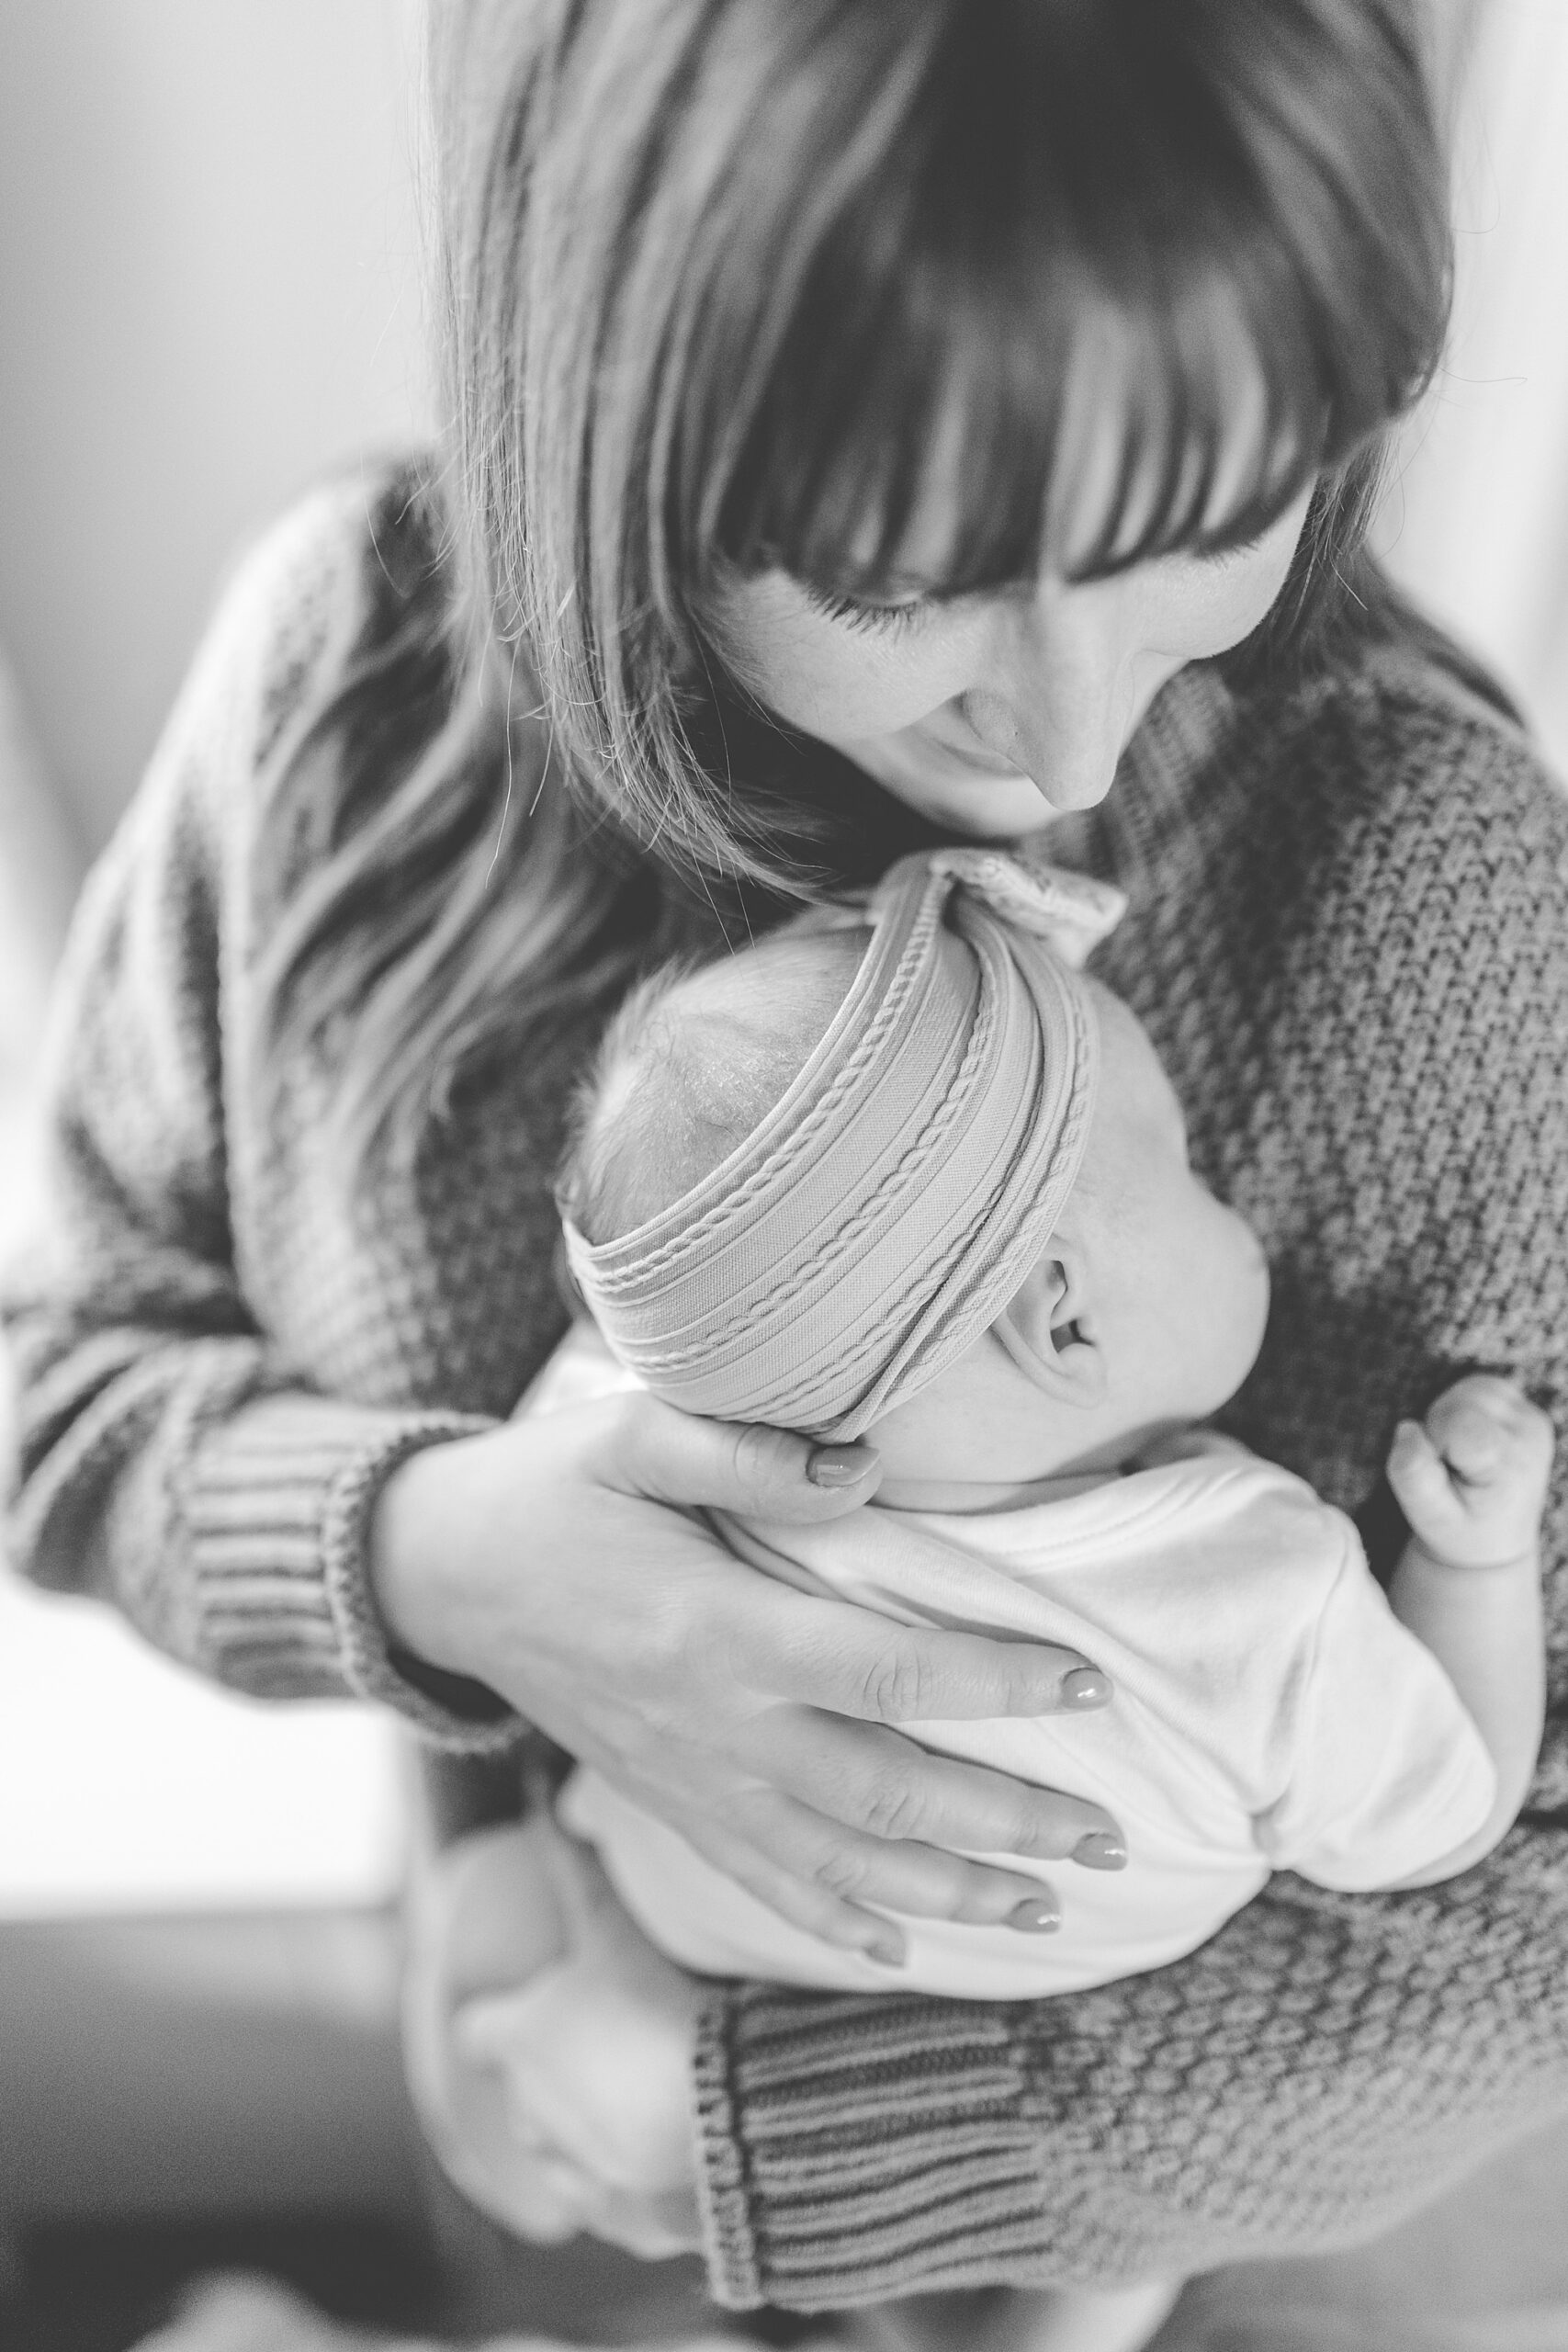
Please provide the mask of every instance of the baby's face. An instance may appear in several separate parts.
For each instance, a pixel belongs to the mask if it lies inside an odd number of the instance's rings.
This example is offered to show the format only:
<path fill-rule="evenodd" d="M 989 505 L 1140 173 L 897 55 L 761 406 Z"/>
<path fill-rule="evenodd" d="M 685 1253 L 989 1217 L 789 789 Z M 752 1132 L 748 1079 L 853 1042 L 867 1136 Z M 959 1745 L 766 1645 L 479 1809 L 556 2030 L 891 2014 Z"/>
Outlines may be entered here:
<path fill-rule="evenodd" d="M 1102 1036 L 1097 1105 L 1080 1173 L 1063 1221 L 1076 1228 L 1092 1268 L 1089 1316 L 1116 1380 L 1132 1384 L 1150 1419 L 1200 1419 L 1218 1409 L 1243 1382 L 1261 1346 L 1269 1304 L 1269 1273 L 1261 1246 L 1242 1216 L 1217 1200 L 1189 1165 L 1185 1122 L 1173 1090 L 1143 1027 L 1118 997 L 1090 979 Z"/>

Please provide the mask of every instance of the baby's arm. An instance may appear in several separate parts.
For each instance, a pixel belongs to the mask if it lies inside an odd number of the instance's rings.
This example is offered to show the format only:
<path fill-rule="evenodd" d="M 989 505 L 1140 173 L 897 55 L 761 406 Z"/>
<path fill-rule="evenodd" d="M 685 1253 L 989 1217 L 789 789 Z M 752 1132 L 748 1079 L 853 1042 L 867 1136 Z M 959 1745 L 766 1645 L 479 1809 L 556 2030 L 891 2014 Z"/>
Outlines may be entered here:
<path fill-rule="evenodd" d="M 1423 1424 L 1401 1422 L 1387 1462 L 1389 1481 L 1412 1531 L 1389 1592 L 1394 1615 L 1440 1662 L 1478 1729 L 1495 1767 L 1498 1792 L 1486 1823 L 1453 1851 L 1395 1884 L 1411 1889 L 1456 1876 L 1492 1850 L 1514 1821 L 1527 1793 L 1539 1749 L 1544 1716 L 1545 1661 L 1540 1586 L 1540 1528 L 1554 1447 L 1552 1425 L 1512 1384 L 1492 1375 L 1470 1375 L 1443 1393 Z"/>

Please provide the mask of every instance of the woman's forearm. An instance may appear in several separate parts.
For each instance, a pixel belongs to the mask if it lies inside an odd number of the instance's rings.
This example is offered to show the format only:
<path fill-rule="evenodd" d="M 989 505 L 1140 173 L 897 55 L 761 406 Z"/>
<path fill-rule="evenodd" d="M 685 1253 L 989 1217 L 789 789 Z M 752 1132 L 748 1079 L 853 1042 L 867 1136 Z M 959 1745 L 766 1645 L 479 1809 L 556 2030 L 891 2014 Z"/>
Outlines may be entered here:
<path fill-rule="evenodd" d="M 1518 1837 L 1476 1879 L 1392 1898 L 1336 1894 L 1281 1874 L 1212 1942 L 1171 1968 L 1079 1995 L 1017 2006 L 820 1996 L 760 1984 L 715 1988 L 703 2022 L 697 2087 L 713 2284 L 721 2301 L 811 2311 L 953 2287 L 1063 2278 L 1110 2282 L 1371 2237 L 1476 2162 L 1476 2152 L 1561 2112 L 1568 2028 L 1568 1899 L 1554 1831 Z"/>

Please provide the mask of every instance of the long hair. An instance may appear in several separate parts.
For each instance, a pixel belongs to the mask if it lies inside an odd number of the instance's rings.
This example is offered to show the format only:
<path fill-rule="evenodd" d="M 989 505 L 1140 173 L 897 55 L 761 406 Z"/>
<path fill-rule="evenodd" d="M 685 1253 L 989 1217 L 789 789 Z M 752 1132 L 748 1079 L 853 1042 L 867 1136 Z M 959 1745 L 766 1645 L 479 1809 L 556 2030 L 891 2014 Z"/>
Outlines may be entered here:
<path fill-rule="evenodd" d="M 1072 457 L 1068 390 L 1088 319 L 1117 322 L 1122 466 L 1105 511 L 1066 555 L 1083 580 L 1174 548 L 1245 543 L 1316 483 L 1285 593 L 1233 671 L 1325 659 L 1347 633 L 1393 626 L 1392 597 L 1362 549 L 1386 429 L 1426 384 L 1441 347 L 1450 276 L 1445 172 L 1407 0 L 444 0 L 432 16 L 440 287 L 450 434 L 441 466 L 395 492 L 418 515 L 369 581 L 360 651 L 339 692 L 289 748 L 272 798 L 291 877 L 264 978 L 276 1042 L 351 1035 L 340 1100 L 358 1142 L 409 1147 L 454 1087 L 547 1012 L 627 980 L 655 943 L 682 875 L 715 888 L 799 894 L 867 856 L 865 791 L 829 752 L 771 728 L 726 673 L 710 612 L 727 579 L 777 564 L 828 594 L 873 591 L 897 569 L 939 446 L 958 451 L 941 585 L 956 592 L 1017 581 L 1043 561 Z M 1237 335 L 1263 389 L 1263 423 L 1222 514 L 1213 493 L 1233 425 Z"/>

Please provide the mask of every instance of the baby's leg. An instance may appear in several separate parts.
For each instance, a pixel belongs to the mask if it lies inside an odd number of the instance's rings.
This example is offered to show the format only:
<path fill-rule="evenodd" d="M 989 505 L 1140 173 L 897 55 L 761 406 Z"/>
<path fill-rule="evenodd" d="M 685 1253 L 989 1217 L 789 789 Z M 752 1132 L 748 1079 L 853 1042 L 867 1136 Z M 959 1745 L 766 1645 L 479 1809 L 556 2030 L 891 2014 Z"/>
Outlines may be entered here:
<path fill-rule="evenodd" d="M 402 2008 L 404 2062 L 410 2092 L 423 2129 L 443 2166 L 473 2203 L 508 2223 L 524 2204 L 535 2214 L 536 2237 L 570 2234 L 564 2212 L 559 2229 L 550 2227 L 549 2197 L 518 2176 L 528 2169 L 513 2138 L 503 2088 L 494 2075 L 466 2061 L 454 2038 L 457 2011 L 478 1996 L 515 1991 L 564 1955 L 566 1938 L 545 1845 L 558 1834 L 547 1813 L 517 1824 L 474 1832 L 440 1852 L 417 1856 L 409 1896 Z"/>

